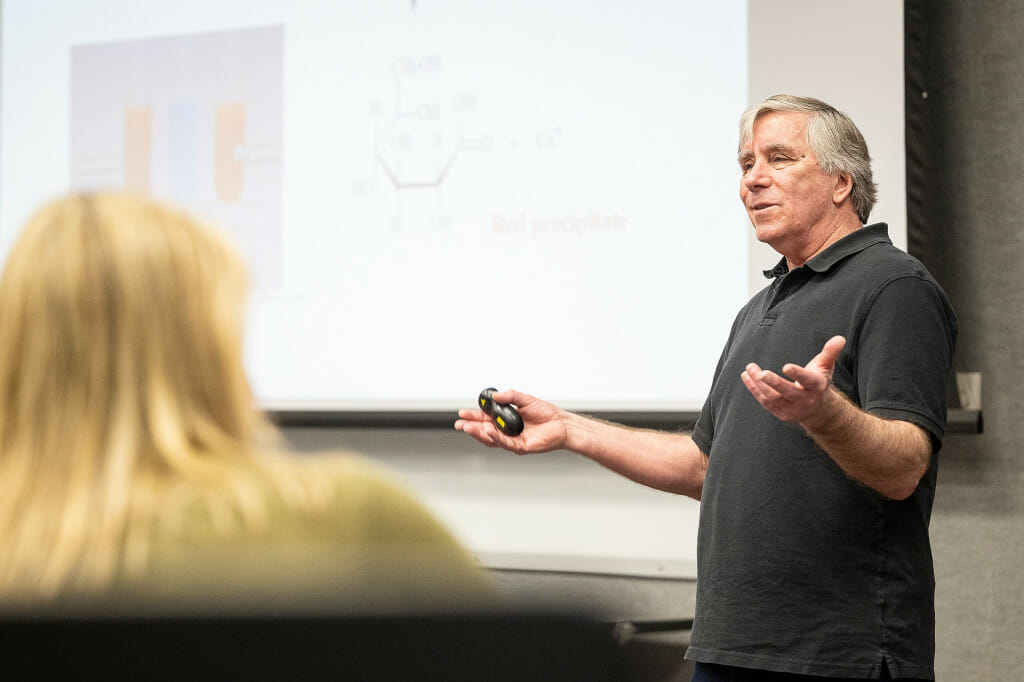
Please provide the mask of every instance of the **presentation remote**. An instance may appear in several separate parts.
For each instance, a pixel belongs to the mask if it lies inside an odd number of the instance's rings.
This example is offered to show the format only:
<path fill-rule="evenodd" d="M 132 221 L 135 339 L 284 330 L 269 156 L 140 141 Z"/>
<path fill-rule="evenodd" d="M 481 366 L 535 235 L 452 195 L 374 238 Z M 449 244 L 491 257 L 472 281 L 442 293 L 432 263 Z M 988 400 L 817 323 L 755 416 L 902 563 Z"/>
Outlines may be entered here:
<path fill-rule="evenodd" d="M 524 425 L 522 418 L 515 407 L 509 404 L 494 401 L 491 395 L 499 389 L 492 387 L 482 389 L 478 401 L 481 409 L 491 417 L 499 430 L 509 436 L 517 436 L 523 431 Z"/>

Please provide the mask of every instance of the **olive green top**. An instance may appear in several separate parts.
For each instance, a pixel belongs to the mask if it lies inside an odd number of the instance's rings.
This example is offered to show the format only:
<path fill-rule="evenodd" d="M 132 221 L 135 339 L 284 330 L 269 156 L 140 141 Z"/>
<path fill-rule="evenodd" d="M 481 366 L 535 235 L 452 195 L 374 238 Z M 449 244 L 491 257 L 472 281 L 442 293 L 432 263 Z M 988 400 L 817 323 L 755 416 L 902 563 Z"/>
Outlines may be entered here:
<path fill-rule="evenodd" d="M 265 484 L 252 487 L 262 492 L 263 522 L 242 524 L 229 496 L 181 483 L 173 491 L 185 503 L 165 504 L 158 513 L 149 539 L 148 559 L 142 573 L 124 573 L 99 602 L 110 611 L 204 612 L 361 613 L 404 613 L 491 608 L 498 605 L 497 592 L 472 555 L 453 536 L 445 526 L 381 467 L 362 457 L 347 455 L 299 457 L 294 466 L 310 466 L 321 485 L 321 502 L 305 505 L 286 502 L 278 486 L 265 471 L 254 472 Z M 94 610 L 97 601 L 91 596 L 86 603 Z"/>

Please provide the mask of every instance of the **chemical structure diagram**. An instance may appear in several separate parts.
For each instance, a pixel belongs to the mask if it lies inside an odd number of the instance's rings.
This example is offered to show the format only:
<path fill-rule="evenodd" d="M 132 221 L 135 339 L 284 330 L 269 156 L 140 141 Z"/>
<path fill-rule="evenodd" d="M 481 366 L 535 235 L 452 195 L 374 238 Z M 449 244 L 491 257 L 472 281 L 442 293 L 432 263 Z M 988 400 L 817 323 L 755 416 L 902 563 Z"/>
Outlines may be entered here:
<path fill-rule="evenodd" d="M 399 58 L 392 64 L 395 83 L 395 108 L 390 118 L 375 136 L 375 158 L 395 189 L 427 188 L 440 186 L 458 155 L 464 151 L 489 149 L 493 143 L 492 136 L 486 133 L 474 138 L 464 138 L 462 128 L 463 121 L 476 111 L 476 94 L 471 92 L 454 93 L 445 98 L 430 90 L 430 83 L 439 79 L 429 77 L 442 73 L 442 61 L 440 55 L 430 55 L 418 58 Z"/>
<path fill-rule="evenodd" d="M 504 131 L 494 131 L 479 123 L 483 116 L 478 105 L 479 94 L 475 90 L 454 88 L 446 79 L 441 54 L 428 54 L 416 57 L 398 57 L 391 62 L 393 94 L 390 103 L 379 97 L 370 101 L 370 114 L 373 126 L 373 152 L 375 172 L 353 180 L 353 194 L 357 197 L 370 197 L 382 191 L 393 191 L 396 195 L 396 214 L 392 219 L 392 231 L 404 230 L 401 203 L 412 194 L 431 190 L 438 195 L 453 168 L 466 161 L 468 154 L 515 151 L 522 145 L 521 136 Z M 554 151 L 562 134 L 561 128 L 553 128 L 549 131 L 534 134 L 530 144 L 539 150 Z M 427 218 L 428 226 L 435 230 L 450 229 L 455 217 L 451 211 L 438 204 Z"/>

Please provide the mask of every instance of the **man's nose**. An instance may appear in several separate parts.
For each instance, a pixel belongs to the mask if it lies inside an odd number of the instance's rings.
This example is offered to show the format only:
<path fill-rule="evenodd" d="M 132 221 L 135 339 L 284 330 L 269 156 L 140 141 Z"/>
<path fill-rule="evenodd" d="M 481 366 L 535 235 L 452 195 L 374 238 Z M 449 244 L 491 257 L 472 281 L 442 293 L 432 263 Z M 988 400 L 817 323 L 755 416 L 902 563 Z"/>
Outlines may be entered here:
<path fill-rule="evenodd" d="M 757 188 L 766 186 L 770 184 L 771 180 L 767 165 L 759 160 L 754 162 L 743 175 L 742 181 L 747 188 Z"/>

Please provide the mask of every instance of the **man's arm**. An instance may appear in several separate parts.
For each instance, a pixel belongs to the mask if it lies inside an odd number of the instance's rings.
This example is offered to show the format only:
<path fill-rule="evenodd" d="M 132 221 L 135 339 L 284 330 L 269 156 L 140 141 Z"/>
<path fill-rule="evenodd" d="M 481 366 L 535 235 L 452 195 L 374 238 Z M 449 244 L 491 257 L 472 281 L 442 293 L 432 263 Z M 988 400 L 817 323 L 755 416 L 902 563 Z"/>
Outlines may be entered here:
<path fill-rule="evenodd" d="M 510 437 L 499 431 L 488 416 L 480 410 L 461 409 L 455 427 L 490 447 L 500 447 L 518 454 L 529 454 L 564 449 L 580 454 L 625 477 L 652 488 L 700 499 L 708 459 L 689 435 L 646 429 L 636 429 L 572 413 L 524 393 L 509 390 L 494 393 L 492 397 L 497 402 L 516 404 L 525 426 L 520 436 Z"/>
<path fill-rule="evenodd" d="M 581 454 L 606 467 L 639 483 L 661 490 L 700 499 L 708 460 L 688 434 L 631 428 L 570 413 L 567 449 Z"/>
<path fill-rule="evenodd" d="M 932 449 L 931 439 L 926 431 L 918 425 L 904 421 L 883 419 L 863 411 L 833 386 L 826 391 L 821 409 L 816 416 L 800 423 L 820 446 L 851 476 L 892 499 L 905 499 L 911 495 L 928 468 Z"/>
<path fill-rule="evenodd" d="M 828 341 L 821 352 L 804 367 L 790 363 L 783 367 L 784 378 L 773 372 L 762 370 L 754 363 L 748 365 L 742 376 L 744 384 L 763 406 L 780 419 L 800 424 L 847 474 L 891 499 L 904 499 L 912 494 L 929 465 L 932 448 L 930 437 L 924 429 L 910 422 L 883 419 L 865 412 L 848 399 L 832 385 L 832 375 L 836 361 L 845 344 L 845 338 L 837 336 Z"/>

